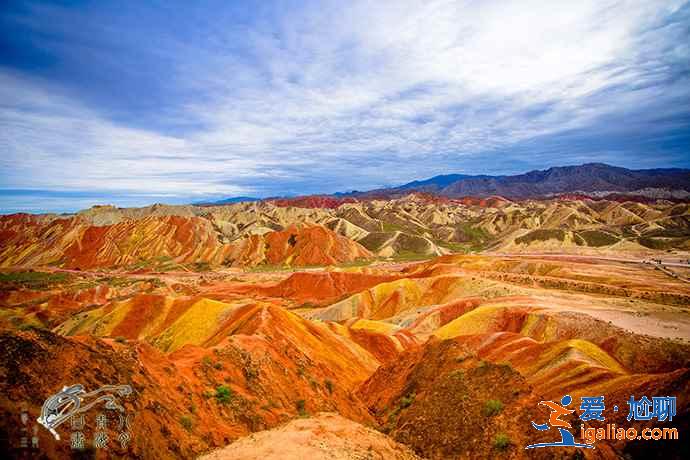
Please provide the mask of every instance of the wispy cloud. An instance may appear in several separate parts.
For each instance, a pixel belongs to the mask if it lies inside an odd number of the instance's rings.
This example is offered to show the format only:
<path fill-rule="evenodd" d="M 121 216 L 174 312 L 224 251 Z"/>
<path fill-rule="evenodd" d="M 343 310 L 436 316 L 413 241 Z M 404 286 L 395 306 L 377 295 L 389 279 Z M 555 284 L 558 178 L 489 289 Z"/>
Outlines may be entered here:
<path fill-rule="evenodd" d="M 12 61 L 0 69 L 0 174 L 0 187 L 7 189 L 98 190 L 115 201 L 136 195 L 135 203 L 162 193 L 173 201 L 200 195 L 271 195 L 370 188 L 447 172 L 511 172 L 557 164 L 605 159 L 626 166 L 650 166 L 652 151 L 661 165 L 690 165 L 689 153 L 681 147 L 690 130 L 690 5 L 677 1 L 589 1 L 573 2 L 401 1 L 389 2 L 320 2 L 263 4 L 251 12 L 217 6 L 202 9 L 184 4 L 154 11 L 135 4 L 127 12 L 75 11 L 35 5 L 5 15 L 6 20 L 37 35 L 33 46 L 59 61 L 40 72 Z M 38 29 L 59 40 L 40 40 Z M 83 21 L 89 24 L 89 34 L 74 25 Z M 73 64 L 82 56 L 86 70 Z"/>

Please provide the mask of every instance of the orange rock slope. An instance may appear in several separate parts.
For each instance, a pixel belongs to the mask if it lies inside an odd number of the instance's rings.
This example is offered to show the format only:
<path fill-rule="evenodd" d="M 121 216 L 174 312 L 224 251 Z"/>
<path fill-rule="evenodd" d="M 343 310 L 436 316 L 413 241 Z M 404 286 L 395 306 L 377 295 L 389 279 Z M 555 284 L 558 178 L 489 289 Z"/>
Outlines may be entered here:
<path fill-rule="evenodd" d="M 334 264 L 372 257 L 371 253 L 361 245 L 330 230 L 320 226 L 305 227 L 294 225 L 282 231 L 271 232 L 261 235 L 252 235 L 233 245 L 231 250 L 227 257 L 227 263 L 236 266 L 253 266 L 263 264 L 269 264 L 274 265 L 281 264 L 302 266 L 315 265 L 327 265 Z"/>
<path fill-rule="evenodd" d="M 212 265 L 253 266 L 262 264 L 311 265 L 325 265 L 353 261 L 357 259 L 371 257 L 371 253 L 359 244 L 320 226 L 292 226 L 282 231 L 271 232 L 261 235 L 252 235 L 230 243 L 215 228 L 212 220 L 199 217 L 155 216 L 126 220 L 111 225 L 95 226 L 80 216 L 53 220 L 25 215 L 15 215 L 0 218 L 0 267 L 53 265 L 68 268 L 88 269 L 102 267 L 156 266 L 166 262 L 181 264 L 203 263 Z"/>
<path fill-rule="evenodd" d="M 605 395 L 608 409 L 615 403 L 624 410 L 606 413 L 607 420 L 628 426 L 626 400 L 631 396 L 677 396 L 677 413 L 672 426 L 686 434 L 690 412 L 690 311 L 684 301 L 690 290 L 685 282 L 647 264 L 632 261 L 554 256 L 470 256 L 452 255 L 415 263 L 380 263 L 367 267 L 344 267 L 296 272 L 227 270 L 215 272 L 117 273 L 79 272 L 60 277 L 53 272 L 3 273 L 0 301 L 0 347 L 10 358 L 0 362 L 0 409 L 6 414 L 17 414 L 24 403 L 34 415 L 46 397 L 66 384 L 83 383 L 90 388 L 115 382 L 131 382 L 137 395 L 128 405 L 139 417 L 131 447 L 113 453 L 132 458 L 191 458 L 229 445 L 212 456 L 237 459 L 253 448 L 263 455 L 278 455 L 302 448 L 316 457 L 411 455 L 400 443 L 427 459 L 466 458 L 642 458 L 650 447 L 637 442 L 601 442 L 591 451 L 524 451 L 527 443 L 554 440 L 554 433 L 534 431 L 530 421 L 544 421 L 548 415 L 537 403 L 544 399 Z M 315 241 L 329 242 L 329 254 L 358 252 L 319 227 L 297 227 L 247 238 L 242 248 L 233 243 L 223 256 L 244 255 L 227 263 L 309 262 L 311 257 L 323 257 Z M 55 443 L 44 429 L 40 438 L 50 459 L 68 454 L 68 444 Z M 683 451 L 682 440 L 653 443 L 655 451 L 671 459 Z M 0 428 L 11 440 L 20 433 L 9 415 L 0 421 Z M 41 280 L 42 275 L 53 281 L 22 285 L 20 280 Z M 303 421 L 321 412 L 339 413 Z M 568 420 L 578 424 L 577 413 Z"/>
<path fill-rule="evenodd" d="M 335 331 L 323 324 L 309 322 L 279 307 L 252 305 L 236 306 L 191 299 L 171 302 L 162 297 L 143 296 L 97 310 L 89 318 L 75 317 L 75 322 L 61 326 L 55 331 L 71 335 L 66 338 L 46 330 L 0 331 L 0 345 L 8 358 L 0 363 L 0 407 L 8 416 L 0 420 L 0 429 L 8 440 L 20 438 L 19 426 L 10 415 L 19 414 L 24 405 L 32 416 L 37 416 L 44 399 L 66 385 L 80 383 L 90 390 L 113 382 L 133 385 L 134 395 L 126 407 L 135 414 L 132 443 L 126 450 L 111 444 L 111 453 L 129 458 L 191 458 L 206 450 L 223 446 L 250 432 L 272 427 L 298 416 L 324 411 L 335 411 L 352 420 L 368 424 L 374 423 L 366 408 L 353 393 L 357 386 L 375 370 L 379 363 L 374 355 L 339 331 Z M 55 442 L 46 430 L 40 430 L 40 444 L 51 459 L 69 454 L 69 443 Z M 63 437 L 69 434 L 68 425 L 58 428 Z"/>

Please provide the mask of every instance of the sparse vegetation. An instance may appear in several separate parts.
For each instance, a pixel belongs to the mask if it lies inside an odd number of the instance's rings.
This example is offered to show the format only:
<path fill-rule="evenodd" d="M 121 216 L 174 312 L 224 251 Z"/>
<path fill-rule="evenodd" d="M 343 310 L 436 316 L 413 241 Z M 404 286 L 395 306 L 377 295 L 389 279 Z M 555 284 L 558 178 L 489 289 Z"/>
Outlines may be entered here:
<path fill-rule="evenodd" d="M 680 246 L 687 242 L 689 238 L 661 238 L 643 237 L 639 237 L 638 240 L 639 244 L 650 249 L 661 250 L 665 250 Z"/>
<path fill-rule="evenodd" d="M 467 253 L 475 250 L 471 245 L 467 243 L 449 242 L 439 242 L 438 244 L 454 253 Z"/>
<path fill-rule="evenodd" d="M 339 264 L 336 266 L 343 268 L 349 268 L 366 266 L 371 265 L 374 261 L 375 259 L 360 258 L 356 259 L 356 260 Z"/>
<path fill-rule="evenodd" d="M 331 380 L 327 379 L 324 382 L 324 384 L 329 393 L 332 394 L 334 388 L 333 383 Z"/>
<path fill-rule="evenodd" d="M 458 355 L 455 359 L 457 363 L 461 363 L 471 357 L 471 355 L 467 354 L 460 354 L 462 355 Z"/>
<path fill-rule="evenodd" d="M 562 242 L 565 240 L 565 231 L 560 229 L 536 229 L 538 230 L 533 230 L 526 234 L 515 239 L 516 244 L 529 244 L 536 241 L 546 241 L 550 239 L 555 239 Z"/>
<path fill-rule="evenodd" d="M 300 399 L 295 402 L 296 409 L 300 417 L 306 417 L 309 415 L 306 411 L 306 406 L 305 408 L 306 403 L 304 399 Z"/>
<path fill-rule="evenodd" d="M 586 230 L 575 233 L 585 241 L 587 245 L 593 247 L 597 247 L 608 246 L 616 243 L 620 241 L 620 239 L 613 235 L 609 233 L 601 231 L 595 230 Z"/>
<path fill-rule="evenodd" d="M 215 397 L 219 403 L 223 404 L 227 404 L 231 401 L 234 396 L 234 394 L 230 388 L 224 385 L 219 385 L 216 389 Z"/>
<path fill-rule="evenodd" d="M 38 324 L 32 323 L 23 323 L 18 326 L 17 325 L 17 329 L 21 331 L 40 330 L 45 329 L 45 328 Z"/>
<path fill-rule="evenodd" d="M 252 363 L 245 363 L 245 364 L 243 368 L 243 373 L 248 382 L 257 379 L 259 375 L 259 369 L 251 364 Z"/>
<path fill-rule="evenodd" d="M 406 230 L 404 227 L 398 224 L 384 221 L 383 223 L 382 221 L 382 228 L 383 232 L 394 232 L 398 231 L 405 232 Z"/>
<path fill-rule="evenodd" d="M 386 242 L 390 239 L 391 235 L 387 233 L 383 232 L 371 232 L 358 242 L 371 251 L 378 251 L 382 246 Z"/>
<path fill-rule="evenodd" d="M 499 414 L 503 409 L 503 405 L 501 401 L 492 399 L 485 402 L 484 409 L 484 415 L 488 417 L 494 416 Z"/>
<path fill-rule="evenodd" d="M 480 227 L 476 227 L 469 223 L 462 223 L 457 226 L 456 229 L 464 237 L 463 240 L 471 243 L 475 246 L 481 247 L 485 243 L 491 239 L 490 235 L 487 231 Z"/>
<path fill-rule="evenodd" d="M 211 267 L 209 263 L 205 261 L 196 261 L 192 266 L 193 270 L 197 272 L 203 272 L 210 271 Z"/>
<path fill-rule="evenodd" d="M 276 264 L 261 264 L 244 270 L 250 273 L 280 272 L 291 272 L 308 268 L 317 268 L 320 266 L 301 266 L 296 268 L 288 265 Z"/>
<path fill-rule="evenodd" d="M 126 338 L 122 336 L 119 336 L 115 338 L 115 341 L 118 343 L 123 343 L 123 344 L 127 342 L 127 340 Z"/>
<path fill-rule="evenodd" d="M 401 408 L 406 408 L 408 407 L 414 402 L 416 395 L 415 393 L 411 393 L 401 398 L 400 403 Z"/>
<path fill-rule="evenodd" d="M 71 292 L 89 289 L 97 287 L 100 283 L 94 280 L 83 280 L 85 281 L 80 281 L 70 285 L 69 289 Z"/>
<path fill-rule="evenodd" d="M 138 279 L 122 277 L 112 277 L 108 276 L 100 279 L 99 281 L 108 285 L 109 286 L 114 288 L 130 286 L 141 281 Z"/>
<path fill-rule="evenodd" d="M 157 278 L 151 278 L 147 280 L 150 284 L 151 283 L 154 288 L 159 288 L 164 286 L 165 284 L 161 279 Z"/>
<path fill-rule="evenodd" d="M 501 451 L 508 449 L 512 443 L 510 439 L 507 434 L 503 433 L 498 433 L 495 437 L 493 443 L 494 448 Z"/>
<path fill-rule="evenodd" d="M 129 271 L 133 271 L 148 270 L 152 269 L 154 262 L 150 260 L 138 260 L 138 261 L 127 266 L 127 270 Z"/>
<path fill-rule="evenodd" d="M 177 269 L 180 269 L 181 265 L 175 262 L 172 257 L 167 255 L 156 257 L 150 265 L 153 268 L 157 271 L 163 271 L 161 272 L 169 271 Z"/>
<path fill-rule="evenodd" d="M 409 261 L 424 260 L 428 259 L 432 257 L 431 255 L 418 253 L 412 251 L 406 250 L 400 250 L 393 258 L 394 260 L 399 261 Z"/>
<path fill-rule="evenodd" d="M 9 289 L 22 287 L 28 289 L 42 290 L 47 288 L 54 284 L 58 284 L 67 282 L 71 280 L 71 276 L 65 273 L 53 273 L 33 271 L 23 271 L 17 272 L 0 273 L 0 286 Z"/>
<path fill-rule="evenodd" d="M 191 431 L 193 427 L 193 422 L 190 416 L 181 416 L 180 419 L 180 423 L 187 431 Z"/>
<path fill-rule="evenodd" d="M 462 369 L 455 369 L 457 370 L 452 371 L 449 373 L 449 377 L 455 379 L 463 379 L 465 375 L 465 371 Z"/>

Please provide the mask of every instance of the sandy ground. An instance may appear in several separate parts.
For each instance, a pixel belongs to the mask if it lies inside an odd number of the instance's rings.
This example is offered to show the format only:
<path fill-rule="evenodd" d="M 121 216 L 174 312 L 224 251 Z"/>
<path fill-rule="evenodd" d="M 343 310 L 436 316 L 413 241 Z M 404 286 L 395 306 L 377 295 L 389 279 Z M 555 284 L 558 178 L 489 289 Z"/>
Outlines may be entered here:
<path fill-rule="evenodd" d="M 198 458 L 202 460 L 299 460 L 308 459 L 351 460 L 380 459 L 403 460 L 420 460 L 411 450 L 380 433 L 333 413 L 321 413 L 314 417 L 294 420 L 283 426 L 270 430 L 259 432 L 240 439 L 225 447 Z"/>

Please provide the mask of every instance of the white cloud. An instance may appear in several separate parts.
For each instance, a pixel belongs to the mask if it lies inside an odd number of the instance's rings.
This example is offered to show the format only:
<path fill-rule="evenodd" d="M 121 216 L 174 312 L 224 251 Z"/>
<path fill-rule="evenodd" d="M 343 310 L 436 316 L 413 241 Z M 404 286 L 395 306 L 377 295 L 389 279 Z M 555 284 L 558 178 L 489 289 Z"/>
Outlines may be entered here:
<path fill-rule="evenodd" d="M 0 72 L 0 139 L 4 188 L 97 189 L 190 195 L 195 193 L 248 194 L 262 189 L 271 191 L 271 179 L 285 183 L 333 168 L 332 176 L 360 175 L 353 183 L 375 185 L 372 180 L 394 181 L 417 173 L 414 164 L 444 157 L 472 155 L 562 131 L 590 126 L 602 117 L 661 104 L 665 100 L 688 100 L 688 84 L 661 84 L 672 76 L 672 64 L 689 57 L 684 28 L 669 24 L 667 19 L 687 2 L 671 1 L 395 1 L 309 4 L 272 20 L 260 20 L 247 30 L 217 27 L 199 43 L 167 39 L 158 54 L 174 60 L 176 70 L 167 83 L 200 95 L 196 101 L 184 103 L 173 117 L 202 127 L 176 136 L 128 127 L 61 93 L 57 85 Z M 246 57 L 223 50 L 236 40 L 241 40 Z M 381 162 L 395 167 L 410 162 L 409 168 L 381 168 Z"/>
<path fill-rule="evenodd" d="M 40 189 L 126 191 L 150 194 L 173 193 L 183 197 L 201 192 L 234 194 L 247 192 L 245 188 L 221 183 L 217 164 L 210 158 L 202 156 L 189 141 L 138 129 L 129 128 L 104 119 L 97 113 L 52 91 L 52 86 L 0 74 L 0 99 L 4 102 L 0 108 L 0 143 L 3 153 L 0 164 L 5 172 L 1 183 L 4 189 Z M 249 158 L 226 158 L 226 166 L 241 174 L 259 174 L 257 165 Z"/>
<path fill-rule="evenodd" d="M 232 144 L 235 139 L 254 139 L 252 146 L 265 149 L 257 140 L 273 144 L 293 141 L 299 148 L 318 153 L 331 148 L 344 155 L 388 150 L 401 155 L 413 154 L 420 146 L 410 138 L 418 139 L 425 146 L 438 145 L 446 150 L 471 151 L 585 125 L 605 113 L 626 108 L 608 101 L 593 108 L 587 97 L 615 85 L 637 84 L 644 76 L 642 67 L 650 56 L 636 56 L 639 33 L 673 7 L 664 2 L 402 2 L 361 2 L 344 12 L 336 8 L 311 14 L 298 11 L 284 19 L 282 41 L 270 34 L 255 37 L 257 53 L 270 71 L 269 85 L 244 94 L 230 93 L 224 85 L 216 89 L 216 104 L 189 107 L 208 121 L 216 141 Z M 531 120 L 529 129 L 520 113 L 534 105 L 552 103 L 551 110 Z M 418 116 L 428 116 L 433 120 L 423 127 L 411 121 Z M 234 62 L 226 74 L 243 74 L 245 69 Z M 656 36 L 658 46 L 665 46 L 665 36 Z M 455 107 L 462 107 L 462 113 L 454 114 Z M 375 129 L 374 140 L 366 134 Z"/>

